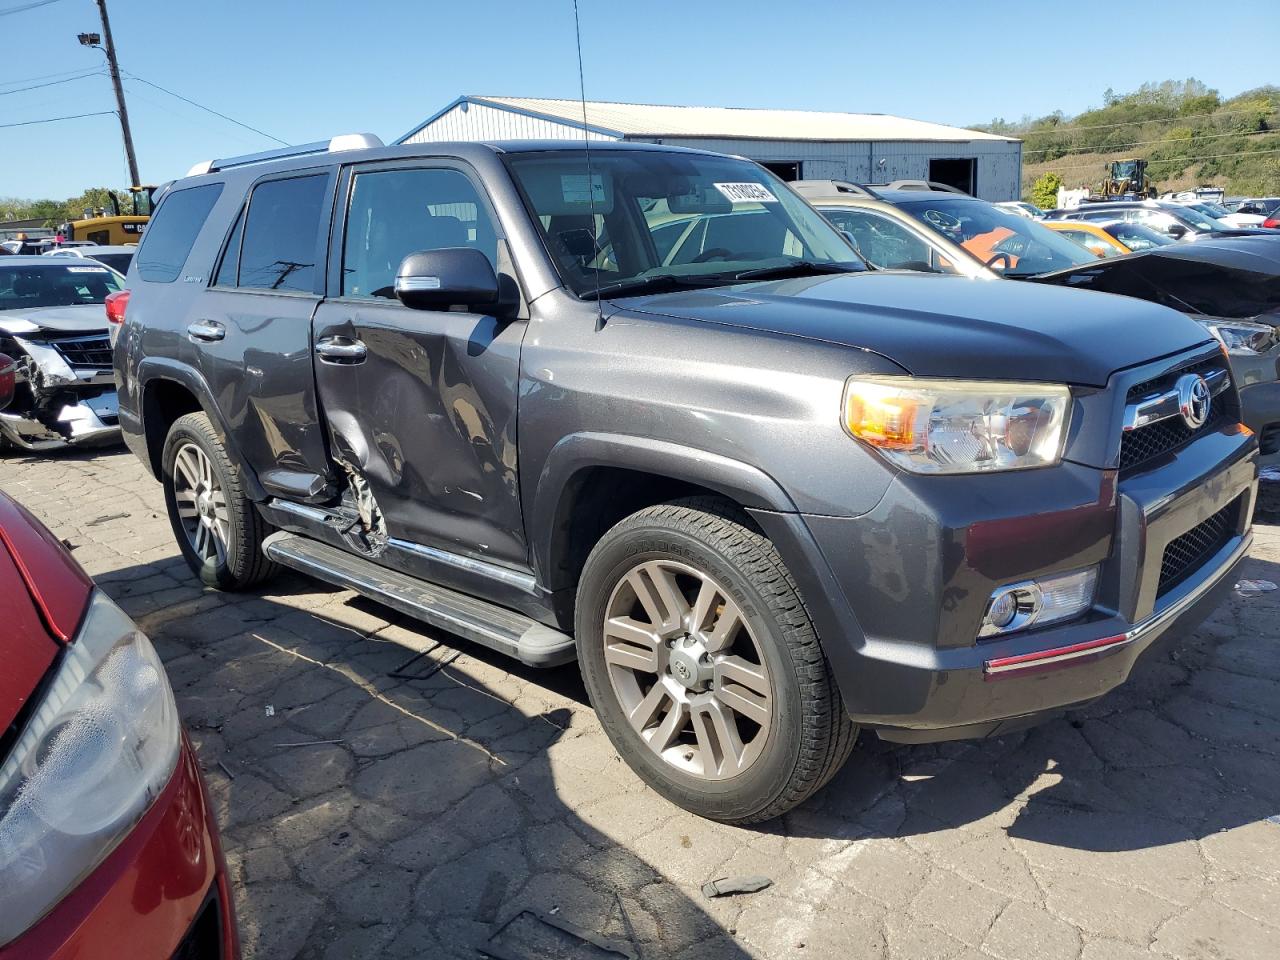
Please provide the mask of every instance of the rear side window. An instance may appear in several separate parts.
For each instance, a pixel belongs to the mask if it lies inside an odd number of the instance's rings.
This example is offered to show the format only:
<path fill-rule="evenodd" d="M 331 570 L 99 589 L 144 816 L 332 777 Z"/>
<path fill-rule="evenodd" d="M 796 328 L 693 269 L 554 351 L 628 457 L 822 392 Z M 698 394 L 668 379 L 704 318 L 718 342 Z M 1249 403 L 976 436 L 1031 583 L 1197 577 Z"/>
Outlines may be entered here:
<path fill-rule="evenodd" d="M 233 287 L 237 285 L 237 270 L 239 262 L 244 223 L 244 210 L 237 214 L 235 226 L 227 245 L 214 280 L 214 286 L 226 286 Z"/>
<path fill-rule="evenodd" d="M 329 177 L 326 173 L 261 183 L 252 192 L 242 239 L 238 283 L 240 287 L 311 292 L 315 287 L 319 223 Z"/>
<path fill-rule="evenodd" d="M 154 218 L 148 225 L 136 257 L 139 277 L 148 282 L 173 282 L 178 277 L 207 218 L 223 187 L 219 182 L 172 192 L 163 198 Z"/>

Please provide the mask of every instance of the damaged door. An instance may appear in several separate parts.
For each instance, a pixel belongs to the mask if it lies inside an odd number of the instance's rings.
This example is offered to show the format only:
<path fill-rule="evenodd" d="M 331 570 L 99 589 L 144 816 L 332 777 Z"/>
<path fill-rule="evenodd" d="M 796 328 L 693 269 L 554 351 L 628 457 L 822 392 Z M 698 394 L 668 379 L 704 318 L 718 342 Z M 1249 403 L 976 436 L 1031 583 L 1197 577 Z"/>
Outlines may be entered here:
<path fill-rule="evenodd" d="M 333 494 L 334 484 L 317 407 L 311 357 L 311 320 L 323 289 L 324 263 L 334 173 L 326 170 L 268 178 L 256 184 L 230 235 L 210 291 L 198 299 L 184 331 L 198 357 L 199 366 L 236 435 L 241 452 L 268 491 L 290 500 L 321 500 Z"/>
<path fill-rule="evenodd" d="M 463 312 L 410 310 L 394 297 L 394 278 L 402 258 L 415 251 L 467 246 L 481 251 L 498 267 L 496 220 L 481 190 L 461 167 L 417 163 L 363 165 L 347 172 L 338 207 L 346 210 L 345 224 L 335 224 L 329 294 L 314 318 L 315 371 L 320 403 L 329 430 L 331 454 L 346 476 L 374 550 L 382 536 L 528 570 L 528 559 L 516 477 L 516 404 L 523 323 Z"/>

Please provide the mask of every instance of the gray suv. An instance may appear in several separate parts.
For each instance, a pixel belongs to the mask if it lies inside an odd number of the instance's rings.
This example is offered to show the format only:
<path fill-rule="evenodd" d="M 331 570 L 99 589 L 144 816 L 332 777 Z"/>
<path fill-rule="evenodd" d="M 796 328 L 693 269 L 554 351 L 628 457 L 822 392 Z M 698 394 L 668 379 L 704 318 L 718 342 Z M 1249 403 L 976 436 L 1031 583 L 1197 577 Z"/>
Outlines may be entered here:
<path fill-rule="evenodd" d="M 1138 656 L 1161 634 L 1208 612 L 1250 545 L 1257 458 L 1221 348 L 1200 325 L 1162 306 L 1102 294 L 867 269 L 841 234 L 769 172 L 743 159 L 655 145 L 536 143 L 382 145 L 358 135 L 284 153 L 203 163 L 166 191 L 128 274 L 129 296 L 115 349 L 122 431 L 163 485 L 175 536 L 193 570 L 210 586 L 246 589 L 282 565 L 318 577 L 533 665 L 577 662 L 611 742 L 641 777 L 674 802 L 703 816 L 740 824 L 774 817 L 818 790 L 845 762 L 860 727 L 903 742 L 997 735 L 1098 697 L 1125 680 Z"/>

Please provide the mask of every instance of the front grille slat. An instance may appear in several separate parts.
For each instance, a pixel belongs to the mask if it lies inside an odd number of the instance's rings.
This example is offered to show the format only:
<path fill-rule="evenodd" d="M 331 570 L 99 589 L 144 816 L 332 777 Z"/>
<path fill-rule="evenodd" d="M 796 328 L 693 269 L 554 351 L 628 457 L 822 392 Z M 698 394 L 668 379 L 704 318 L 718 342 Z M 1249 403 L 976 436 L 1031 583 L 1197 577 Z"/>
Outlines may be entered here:
<path fill-rule="evenodd" d="M 1166 546 L 1162 557 L 1160 578 L 1156 595 L 1161 596 L 1196 572 L 1234 536 L 1238 523 L 1239 498 L 1207 519 L 1172 541 Z"/>
<path fill-rule="evenodd" d="M 1200 428 L 1193 430 L 1179 417 L 1163 420 L 1122 434 L 1118 469 L 1123 474 L 1159 456 L 1174 451 L 1199 436 L 1218 430 L 1226 423 L 1238 421 L 1239 413 L 1237 396 L 1233 385 L 1229 383 L 1227 388 L 1214 397 L 1209 418 Z M 1126 401 L 1131 403 L 1171 389 L 1178 378 L 1188 373 L 1206 374 L 1223 369 L 1230 378 L 1230 370 L 1222 358 L 1209 358 L 1201 361 L 1173 368 L 1155 378 L 1136 384 L 1128 390 Z"/>
<path fill-rule="evenodd" d="M 71 366 L 103 368 L 112 366 L 113 360 L 111 347 L 108 335 L 90 336 L 58 339 L 53 341 L 53 344 Z"/>

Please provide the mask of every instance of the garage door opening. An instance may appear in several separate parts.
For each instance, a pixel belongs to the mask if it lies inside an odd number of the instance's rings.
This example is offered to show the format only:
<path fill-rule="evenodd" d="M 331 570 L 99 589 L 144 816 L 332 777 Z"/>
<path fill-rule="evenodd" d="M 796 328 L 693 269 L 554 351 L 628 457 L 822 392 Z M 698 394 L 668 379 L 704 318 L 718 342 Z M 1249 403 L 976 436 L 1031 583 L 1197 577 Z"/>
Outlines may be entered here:
<path fill-rule="evenodd" d="M 792 182 L 802 179 L 802 161 L 774 161 L 772 162 L 761 162 L 762 166 L 770 171 L 786 182 Z"/>
<path fill-rule="evenodd" d="M 929 180 L 946 184 L 957 188 L 971 195 L 976 195 L 976 161 L 972 158 L 950 158 L 946 159 L 932 159 L 929 163 Z"/>

